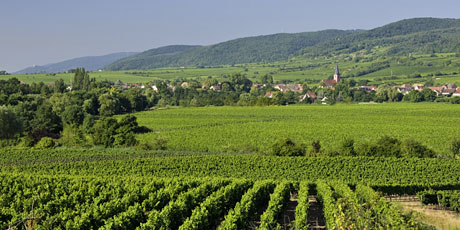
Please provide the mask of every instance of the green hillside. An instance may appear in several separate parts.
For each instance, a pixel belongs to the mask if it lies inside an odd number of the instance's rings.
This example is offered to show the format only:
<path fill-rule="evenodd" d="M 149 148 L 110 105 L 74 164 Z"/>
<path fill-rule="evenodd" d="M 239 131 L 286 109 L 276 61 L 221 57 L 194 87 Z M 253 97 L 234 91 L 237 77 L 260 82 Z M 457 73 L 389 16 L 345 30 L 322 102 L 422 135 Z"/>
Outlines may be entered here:
<path fill-rule="evenodd" d="M 344 31 L 340 30 L 327 30 L 316 32 L 310 32 L 290 34 L 277 34 L 236 39 L 209 46 L 196 47 L 188 47 L 180 52 L 157 53 L 152 51 L 164 49 L 160 48 L 144 52 L 115 62 L 107 66 L 106 70 L 114 70 L 151 69 L 165 67 L 230 65 L 248 63 L 268 63 L 286 60 L 293 57 L 301 55 L 314 58 L 322 56 L 332 57 L 342 54 L 350 54 L 362 51 L 369 55 L 372 49 L 381 49 L 379 55 L 394 56 L 413 54 L 449 53 L 460 52 L 460 19 L 415 18 L 403 20 L 367 31 L 359 30 Z"/>
<path fill-rule="evenodd" d="M 310 47 L 322 42 L 340 37 L 348 34 L 357 33 L 357 31 L 325 30 L 324 31 L 289 34 L 285 33 L 236 39 L 218 44 L 207 46 L 191 48 L 183 52 L 179 52 L 153 55 L 151 52 L 162 48 L 151 50 L 117 61 L 112 64 L 107 66 L 106 69 L 111 70 L 150 69 L 169 66 L 204 66 L 246 63 L 265 62 L 271 62 L 286 59 L 293 56 L 298 55 L 300 50 L 306 47 Z"/>
<path fill-rule="evenodd" d="M 312 57 L 327 55 L 332 56 L 339 54 L 352 53 L 361 50 L 369 50 L 375 47 L 387 47 L 385 55 L 406 55 L 412 53 L 423 54 L 437 52 L 460 52 L 460 19 L 419 18 L 403 20 L 370 30 L 355 34 L 346 35 L 338 39 L 323 42 L 315 46 L 306 48 L 301 52 L 305 55 Z"/>

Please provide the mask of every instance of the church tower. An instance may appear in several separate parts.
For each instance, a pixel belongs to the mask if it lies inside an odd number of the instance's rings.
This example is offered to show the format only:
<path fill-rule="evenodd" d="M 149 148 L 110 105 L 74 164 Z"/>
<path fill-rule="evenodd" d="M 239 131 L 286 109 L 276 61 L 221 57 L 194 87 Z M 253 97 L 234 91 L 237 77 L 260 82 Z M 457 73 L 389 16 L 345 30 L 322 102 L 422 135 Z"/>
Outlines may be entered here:
<path fill-rule="evenodd" d="M 338 64 L 336 64 L 336 70 L 334 75 L 334 79 L 338 84 L 340 81 L 340 75 L 339 71 Z"/>

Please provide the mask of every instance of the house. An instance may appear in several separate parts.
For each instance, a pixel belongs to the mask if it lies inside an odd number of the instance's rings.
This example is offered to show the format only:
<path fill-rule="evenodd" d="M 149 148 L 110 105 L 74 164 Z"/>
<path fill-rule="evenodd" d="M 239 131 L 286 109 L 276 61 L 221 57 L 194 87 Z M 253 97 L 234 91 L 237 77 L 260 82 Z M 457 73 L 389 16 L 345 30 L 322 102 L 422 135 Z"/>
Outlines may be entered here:
<path fill-rule="evenodd" d="M 274 92 L 269 91 L 271 92 L 266 92 L 265 97 L 272 98 L 273 98 Z"/>
<path fill-rule="evenodd" d="M 446 88 L 447 89 L 443 89 L 442 94 L 442 95 L 446 96 L 450 96 L 454 94 L 456 91 L 456 89 Z"/>
<path fill-rule="evenodd" d="M 441 87 L 444 89 L 456 89 L 457 87 L 455 83 L 448 83 L 446 84 L 445 84 Z"/>
<path fill-rule="evenodd" d="M 460 96 L 460 87 L 458 87 L 454 93 L 453 92 L 452 96 Z"/>
<path fill-rule="evenodd" d="M 151 88 L 156 92 L 158 92 L 158 89 L 156 85 L 152 85 Z"/>
<path fill-rule="evenodd" d="M 377 87 L 373 86 L 361 86 L 357 87 L 357 88 L 366 92 L 377 91 Z"/>
<path fill-rule="evenodd" d="M 317 97 L 315 93 L 311 92 L 307 92 L 306 94 L 300 96 L 300 101 L 303 101 L 307 99 L 308 98 L 312 98 L 310 99 L 315 100 Z"/>
<path fill-rule="evenodd" d="M 415 84 L 413 85 L 413 89 L 414 89 L 418 91 L 422 91 L 425 87 L 424 88 L 423 84 Z"/>
<path fill-rule="evenodd" d="M 425 87 L 427 88 L 435 92 L 436 92 L 436 94 L 437 96 L 441 94 L 443 90 L 443 88 L 441 87 Z"/>
<path fill-rule="evenodd" d="M 221 91 L 222 90 L 222 86 L 219 84 L 214 85 L 210 86 L 210 89 L 214 91 Z"/>
<path fill-rule="evenodd" d="M 273 88 L 280 90 L 281 92 L 285 92 L 292 91 L 296 93 L 301 93 L 303 90 L 303 88 L 301 84 L 278 84 Z"/>
<path fill-rule="evenodd" d="M 189 87 L 189 83 L 187 82 L 183 82 L 180 86 L 183 88 L 185 88 Z"/>
<path fill-rule="evenodd" d="M 338 66 L 338 64 L 336 64 L 336 70 L 334 75 L 334 79 L 330 80 L 322 80 L 320 85 L 321 85 L 322 88 L 326 87 L 327 88 L 333 88 L 335 84 L 340 82 L 340 74 Z"/>
<path fill-rule="evenodd" d="M 402 86 L 398 87 L 397 88 L 398 92 L 405 94 L 408 94 L 411 90 L 412 92 L 413 88 L 412 85 L 408 84 L 403 84 Z"/>

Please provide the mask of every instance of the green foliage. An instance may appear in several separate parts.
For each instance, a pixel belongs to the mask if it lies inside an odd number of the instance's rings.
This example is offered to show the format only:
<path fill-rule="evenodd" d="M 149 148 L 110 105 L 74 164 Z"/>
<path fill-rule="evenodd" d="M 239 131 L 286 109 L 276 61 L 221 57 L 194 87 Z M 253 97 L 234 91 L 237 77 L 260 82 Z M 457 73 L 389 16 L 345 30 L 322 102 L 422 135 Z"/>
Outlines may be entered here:
<path fill-rule="evenodd" d="M 292 188 L 291 184 L 287 182 L 280 182 L 275 188 L 274 192 L 270 196 L 270 200 L 267 208 L 260 218 L 260 224 L 259 229 L 267 230 L 272 229 L 280 229 L 280 224 L 279 220 L 281 219 L 285 205 L 286 205 L 290 198 L 290 192 Z"/>
<path fill-rule="evenodd" d="M 72 84 L 72 90 L 81 90 L 88 91 L 90 88 L 90 84 L 96 80 L 94 79 L 90 79 L 88 72 L 86 72 L 84 68 L 77 68 L 76 70 L 75 68 L 75 73 L 74 78 Z"/>
<path fill-rule="evenodd" d="M 454 156 L 459 155 L 460 153 L 460 138 L 454 138 L 451 143 L 450 148 L 451 151 Z"/>
<path fill-rule="evenodd" d="M 345 156 L 356 156 L 357 154 L 354 148 L 354 140 L 350 138 L 344 138 L 342 142 L 341 146 L 339 150 L 340 153 L 338 154 Z"/>
<path fill-rule="evenodd" d="M 307 181 L 302 181 L 299 186 L 300 188 L 298 192 L 298 203 L 295 212 L 295 229 L 298 230 L 307 230 L 308 228 L 308 218 L 307 220 L 309 205 L 309 193 L 310 185 Z"/>
<path fill-rule="evenodd" d="M 37 109 L 36 114 L 34 118 L 31 122 L 31 127 L 33 128 L 32 132 L 37 132 L 44 131 L 49 132 L 54 134 L 58 134 L 62 131 L 63 127 L 61 119 L 57 114 L 53 111 L 52 106 L 50 103 L 44 103 L 37 107 Z"/>
<path fill-rule="evenodd" d="M 98 110 L 99 114 L 102 116 L 111 116 L 116 114 L 120 112 L 120 108 L 121 104 L 119 99 L 116 97 L 108 93 L 101 95 L 98 99 L 100 106 Z"/>
<path fill-rule="evenodd" d="M 83 122 L 85 116 L 84 112 L 80 106 L 76 105 L 69 105 L 71 106 L 66 106 L 64 111 L 62 114 L 62 118 L 63 122 L 69 125 L 76 127 L 80 126 Z"/>
<path fill-rule="evenodd" d="M 207 66 L 212 65 L 277 61 L 286 59 L 297 54 L 297 52 L 306 47 L 313 46 L 321 42 L 334 39 L 342 35 L 354 33 L 354 31 L 327 30 L 323 31 L 289 34 L 278 34 L 237 39 L 209 46 L 198 47 L 194 46 L 168 46 L 150 50 L 119 60 L 106 67 L 110 70 L 149 69 L 170 66 L 196 66 L 203 65 Z"/>
<path fill-rule="evenodd" d="M 0 139 L 10 139 L 12 138 L 17 134 L 21 132 L 23 127 L 22 122 L 21 120 L 13 110 L 14 109 L 10 108 L 4 106 L 0 106 Z"/>
<path fill-rule="evenodd" d="M 302 145 L 297 144 L 289 138 L 280 138 L 272 145 L 270 151 L 270 155 L 279 156 L 304 156 L 305 154 L 305 147 Z"/>
<path fill-rule="evenodd" d="M 417 195 L 422 203 L 426 205 L 439 205 L 448 208 L 453 211 L 458 212 L 456 213 L 460 212 L 460 191 L 456 190 L 443 190 L 439 191 L 431 190 L 427 190 L 419 192 L 418 191 Z"/>
<path fill-rule="evenodd" d="M 419 157 L 421 158 L 426 157 L 435 157 L 435 152 L 418 142 L 412 139 L 405 139 L 401 144 L 401 155 L 404 157 Z"/>
<path fill-rule="evenodd" d="M 49 137 L 43 137 L 35 146 L 35 148 L 39 149 L 43 149 L 54 148 L 56 145 L 55 140 Z"/>
<path fill-rule="evenodd" d="M 220 189 L 211 195 L 206 198 L 199 206 L 194 209 L 190 217 L 187 218 L 184 222 L 179 228 L 179 230 L 194 229 L 206 230 L 209 229 L 215 229 L 217 224 L 215 220 L 217 220 L 221 218 L 227 210 L 231 209 L 238 202 L 245 191 L 250 187 L 252 183 L 248 181 L 242 181 L 234 180 L 231 184 L 227 186 Z"/>
<path fill-rule="evenodd" d="M 245 229 L 250 226 L 248 226 L 248 222 L 253 219 L 257 216 L 257 211 L 261 209 L 270 199 L 269 195 L 273 189 L 275 184 L 271 181 L 257 181 L 252 188 L 247 191 L 233 209 L 230 209 L 224 220 L 223 220 L 218 228 L 220 230 L 232 230 Z"/>
<path fill-rule="evenodd" d="M 129 115 L 124 117 L 118 122 L 115 118 L 109 117 L 103 117 L 99 120 L 95 122 L 90 131 L 94 145 L 102 145 L 106 147 L 125 146 L 134 146 L 138 143 L 135 137 L 135 133 L 139 128 L 136 116 Z M 92 122 L 89 119 L 84 126 L 88 125 Z"/>

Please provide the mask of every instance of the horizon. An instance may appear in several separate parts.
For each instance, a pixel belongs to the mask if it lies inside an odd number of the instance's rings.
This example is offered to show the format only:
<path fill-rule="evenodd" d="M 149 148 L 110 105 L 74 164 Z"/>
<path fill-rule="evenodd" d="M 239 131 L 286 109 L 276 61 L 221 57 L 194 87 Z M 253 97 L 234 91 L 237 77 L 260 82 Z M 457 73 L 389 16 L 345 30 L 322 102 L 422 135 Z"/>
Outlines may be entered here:
<path fill-rule="evenodd" d="M 237 1 L 220 3 L 207 0 L 193 2 L 171 1 L 162 1 L 153 3 L 148 1 L 126 2 L 103 1 L 93 2 L 87 0 L 69 3 L 64 3 L 56 0 L 30 1 L 26 4 L 8 0 L 0 4 L 1 9 L 7 9 L 0 17 L 0 23 L 5 32 L 0 39 L 0 69 L 12 73 L 34 65 L 39 66 L 87 56 L 100 56 L 121 52 L 141 52 L 151 49 L 171 45 L 210 45 L 238 38 L 284 33 L 312 32 L 330 29 L 349 30 L 367 30 L 405 19 L 426 17 L 439 18 L 459 18 L 456 10 L 460 5 L 458 1 L 446 0 L 435 3 L 427 0 L 421 1 L 412 0 L 402 3 L 394 1 L 382 3 L 370 3 L 364 0 L 358 0 L 351 2 L 341 2 L 337 0 L 326 3 L 310 3 L 296 0 L 280 3 L 276 2 L 254 1 L 249 2 Z"/>

